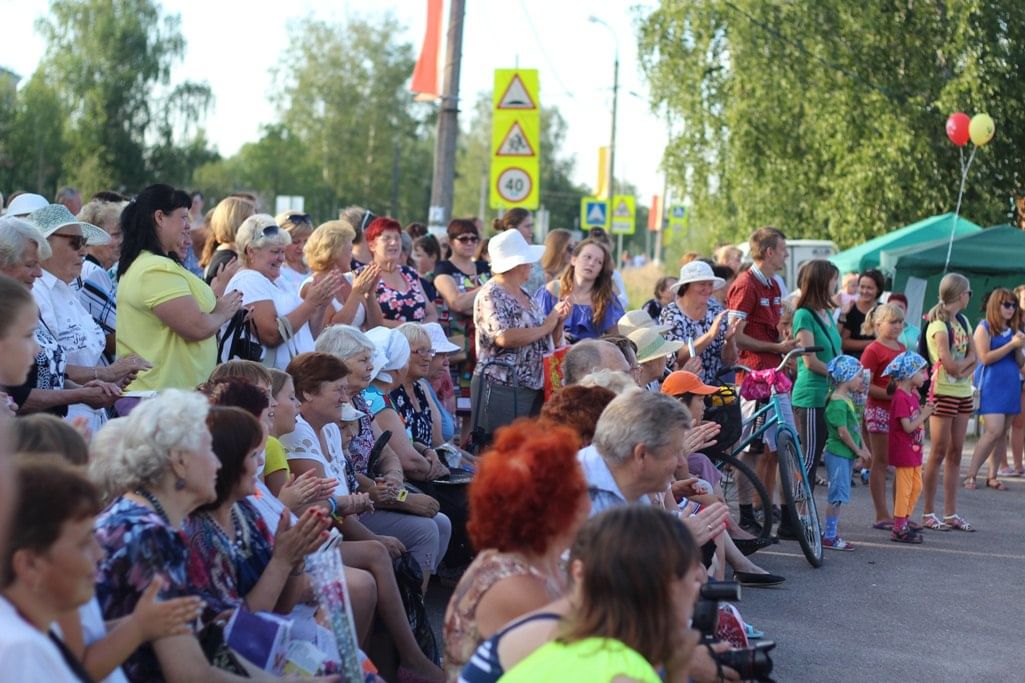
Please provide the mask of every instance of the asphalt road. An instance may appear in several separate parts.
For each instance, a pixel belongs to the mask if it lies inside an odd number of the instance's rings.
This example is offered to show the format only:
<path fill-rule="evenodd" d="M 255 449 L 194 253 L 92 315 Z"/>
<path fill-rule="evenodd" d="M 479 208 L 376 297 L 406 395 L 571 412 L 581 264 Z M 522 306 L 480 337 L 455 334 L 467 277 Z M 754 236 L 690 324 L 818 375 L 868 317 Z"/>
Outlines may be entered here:
<path fill-rule="evenodd" d="M 852 501 L 841 520 L 841 534 L 857 546 L 853 552 L 826 551 L 824 566 L 816 570 L 806 562 L 796 542 L 785 541 L 759 552 L 752 558 L 767 570 L 787 576 L 787 582 L 777 589 L 746 589 L 738 606 L 745 618 L 776 641 L 774 679 L 781 682 L 802 681 L 854 682 L 897 681 L 902 682 L 1025 681 L 1025 659 L 1022 645 L 1025 595 L 1025 479 L 1003 479 L 1008 491 L 987 490 L 982 476 L 977 491 L 959 490 L 959 512 L 977 528 L 976 533 L 926 531 L 923 545 L 907 545 L 890 542 L 888 532 L 870 529 L 874 517 L 867 487 L 859 483 L 852 491 Z M 433 582 L 428 597 L 428 607 L 438 635 L 449 592 Z M 821 510 L 825 491 L 816 489 Z M 965 467 L 970 456 L 969 444 L 962 462 Z M 921 498 L 915 512 L 921 515 Z"/>

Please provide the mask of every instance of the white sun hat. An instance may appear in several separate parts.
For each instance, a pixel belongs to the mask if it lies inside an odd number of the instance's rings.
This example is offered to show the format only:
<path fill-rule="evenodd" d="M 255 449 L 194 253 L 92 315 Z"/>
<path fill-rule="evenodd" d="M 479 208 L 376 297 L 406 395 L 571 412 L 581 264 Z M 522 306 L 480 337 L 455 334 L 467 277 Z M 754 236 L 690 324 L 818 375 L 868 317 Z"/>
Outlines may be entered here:
<path fill-rule="evenodd" d="M 679 280 L 670 287 L 670 291 L 677 295 L 680 288 L 687 284 L 697 282 L 710 281 L 713 285 L 713 290 L 719 289 L 725 285 L 725 279 L 715 276 L 711 266 L 700 260 L 694 260 L 681 267 L 679 274 Z"/>
<path fill-rule="evenodd" d="M 541 258 L 546 248 L 542 245 L 529 245 L 518 230 L 509 229 L 490 239 L 488 246 L 488 252 L 491 264 L 491 272 L 500 274 L 504 273 L 519 265 L 538 262 Z"/>
<path fill-rule="evenodd" d="M 636 357 L 638 363 L 642 363 L 673 354 L 686 344 L 680 341 L 668 341 L 653 327 L 642 327 L 630 332 L 627 336 L 637 347 Z"/>
<path fill-rule="evenodd" d="M 80 226 L 89 246 L 93 246 L 109 244 L 111 239 L 108 233 L 102 229 L 89 223 L 78 220 L 67 207 L 60 204 L 50 204 L 31 212 L 28 216 L 28 220 L 37 226 L 45 237 L 49 237 L 61 228 L 68 226 Z"/>
<path fill-rule="evenodd" d="M 618 320 L 617 325 L 619 331 L 622 335 L 627 336 L 633 331 L 645 327 L 651 327 L 660 333 L 669 331 L 672 325 L 665 325 L 659 324 L 643 309 L 629 310 Z"/>
<path fill-rule="evenodd" d="M 428 334 L 430 338 L 432 350 L 436 353 L 453 353 L 462 350 L 462 347 L 451 342 L 446 336 L 443 329 L 439 323 L 435 322 L 431 322 L 421 325 Z"/>

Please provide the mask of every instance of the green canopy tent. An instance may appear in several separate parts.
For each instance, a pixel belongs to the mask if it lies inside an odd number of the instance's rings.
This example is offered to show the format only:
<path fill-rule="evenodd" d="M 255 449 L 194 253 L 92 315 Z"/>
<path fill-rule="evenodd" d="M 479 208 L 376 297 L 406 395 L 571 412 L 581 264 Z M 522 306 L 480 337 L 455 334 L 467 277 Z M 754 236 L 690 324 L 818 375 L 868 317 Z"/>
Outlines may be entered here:
<path fill-rule="evenodd" d="M 953 242 L 950 262 L 947 272 L 958 272 L 969 278 L 974 297 L 965 313 L 974 322 L 982 317 L 981 305 L 984 295 L 998 286 L 1012 289 L 1025 282 L 1025 231 L 1009 225 L 999 225 L 958 237 Z M 881 255 L 882 270 L 892 277 L 892 291 L 905 293 L 909 300 L 909 317 L 916 320 L 938 300 L 938 285 L 943 276 L 948 247 L 948 240 L 938 240 L 918 247 L 884 251 Z"/>
<path fill-rule="evenodd" d="M 859 272 L 880 266 L 880 255 L 884 250 L 915 246 L 920 246 L 924 243 L 942 239 L 949 239 L 954 219 L 953 213 L 949 213 L 929 217 L 899 229 L 892 231 L 830 257 L 830 261 L 836 265 L 841 273 Z M 983 228 L 962 216 L 958 218 L 954 236 L 959 236 L 978 232 Z"/>

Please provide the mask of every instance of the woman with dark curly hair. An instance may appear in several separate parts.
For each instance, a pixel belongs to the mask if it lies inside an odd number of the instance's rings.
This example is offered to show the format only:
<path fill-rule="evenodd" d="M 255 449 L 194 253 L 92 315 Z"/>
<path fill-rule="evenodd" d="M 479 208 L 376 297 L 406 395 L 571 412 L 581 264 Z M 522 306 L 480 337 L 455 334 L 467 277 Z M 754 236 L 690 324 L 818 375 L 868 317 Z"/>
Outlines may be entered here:
<path fill-rule="evenodd" d="M 541 419 L 573 429 L 577 432 L 581 440 L 581 448 L 590 445 L 600 415 L 617 394 L 609 389 L 601 386 L 592 386 L 572 385 L 558 389 L 544 405 L 540 415 Z"/>
<path fill-rule="evenodd" d="M 600 241 L 589 238 L 577 243 L 569 264 L 558 281 L 553 281 L 535 293 L 534 297 L 544 314 L 550 313 L 561 299 L 569 299 L 573 309 L 563 324 L 566 341 L 572 343 L 588 338 L 596 338 L 606 334 L 618 334 L 617 322 L 624 312 L 623 307 L 616 295 L 616 289 L 612 278 L 613 266 L 611 253 Z"/>
<path fill-rule="evenodd" d="M 469 534 L 479 553 L 462 577 L 450 600 L 444 620 L 445 661 L 450 680 L 454 680 L 479 645 L 512 619 L 551 602 L 565 591 L 558 560 L 585 521 L 590 509 L 585 478 L 576 458 L 580 440 L 570 428 L 546 425 L 540 430 L 538 421 L 522 420 L 499 430 L 493 446 L 481 459 L 478 474 L 470 486 Z"/>

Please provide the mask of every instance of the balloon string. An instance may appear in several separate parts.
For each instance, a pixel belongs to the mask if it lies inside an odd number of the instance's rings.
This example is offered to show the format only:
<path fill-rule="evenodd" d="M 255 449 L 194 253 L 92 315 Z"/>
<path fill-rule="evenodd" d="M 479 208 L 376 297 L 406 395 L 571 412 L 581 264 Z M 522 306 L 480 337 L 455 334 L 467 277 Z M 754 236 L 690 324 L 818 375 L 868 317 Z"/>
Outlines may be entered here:
<path fill-rule="evenodd" d="M 961 204 L 968 171 L 972 163 L 978 147 L 974 145 L 966 164 L 963 155 L 963 149 L 959 148 L 961 160 L 961 170 L 962 170 L 958 195 L 951 230 L 945 264 L 943 271 L 945 273 L 948 271 L 956 229 Z"/>

